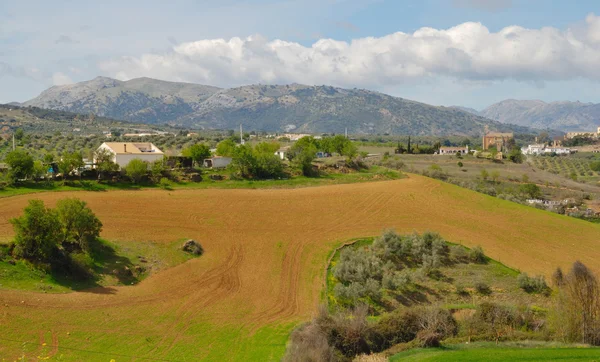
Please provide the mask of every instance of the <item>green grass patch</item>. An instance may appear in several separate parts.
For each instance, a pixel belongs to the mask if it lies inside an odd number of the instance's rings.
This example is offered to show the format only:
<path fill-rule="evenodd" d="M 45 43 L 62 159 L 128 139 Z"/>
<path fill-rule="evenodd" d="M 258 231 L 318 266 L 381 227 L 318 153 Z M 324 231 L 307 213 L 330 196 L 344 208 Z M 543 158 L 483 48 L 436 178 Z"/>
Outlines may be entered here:
<path fill-rule="evenodd" d="M 101 286 L 134 285 L 153 273 L 178 265 L 194 257 L 194 256 L 181 250 L 181 246 L 183 241 L 179 240 L 168 243 L 144 242 L 121 242 L 117 243 L 101 240 L 99 244 L 92 250 L 93 259 L 86 255 L 80 254 L 74 256 L 75 263 L 91 273 L 86 278 L 69 276 L 59 272 L 45 271 L 36 268 L 25 260 L 15 260 L 13 264 L 9 263 L 10 258 L 6 257 L 0 260 L 0 289 L 12 289 L 31 290 L 49 293 L 61 293 Z M 6 246 L 2 246 L 0 250 L 6 250 Z"/>
<path fill-rule="evenodd" d="M 225 174 L 221 172 L 207 172 L 203 174 L 203 182 L 189 182 L 171 183 L 169 191 L 180 189 L 208 189 L 212 188 L 223 189 L 256 189 L 279 188 L 293 188 L 352 183 L 367 182 L 382 180 L 391 180 L 404 178 L 401 172 L 377 166 L 368 169 L 349 173 L 335 173 L 325 174 L 318 177 L 295 176 L 287 179 L 269 180 L 230 180 L 216 181 L 207 177 L 211 174 Z M 7 187 L 0 190 L 0 198 L 19 195 L 43 192 L 78 191 L 88 191 L 103 192 L 117 190 L 161 189 L 160 185 L 150 184 L 134 184 L 125 182 L 117 183 L 99 183 L 95 181 L 87 181 L 69 181 L 63 185 L 62 182 L 26 182 L 14 187 Z"/>
<path fill-rule="evenodd" d="M 584 346 L 562 345 L 554 343 L 535 342 L 517 343 L 504 343 L 497 346 L 489 342 L 478 342 L 476 343 L 444 346 L 440 348 L 414 349 L 399 353 L 391 357 L 389 361 L 455 361 L 459 362 L 470 361 L 566 361 L 600 361 L 600 348 L 593 348 Z"/>

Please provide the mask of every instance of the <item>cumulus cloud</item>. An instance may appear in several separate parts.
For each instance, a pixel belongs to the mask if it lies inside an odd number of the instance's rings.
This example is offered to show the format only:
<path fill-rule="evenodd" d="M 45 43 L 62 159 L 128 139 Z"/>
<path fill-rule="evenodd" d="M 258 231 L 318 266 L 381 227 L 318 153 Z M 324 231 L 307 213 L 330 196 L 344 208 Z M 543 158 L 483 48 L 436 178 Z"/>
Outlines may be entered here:
<path fill-rule="evenodd" d="M 448 29 L 422 28 L 411 34 L 399 32 L 380 37 L 358 38 L 348 42 L 322 38 L 309 46 L 277 39 L 269 40 L 259 36 L 241 38 L 200 40 L 176 45 L 168 53 L 152 53 L 117 58 L 100 63 L 100 68 L 110 75 L 123 80 L 144 76 L 177 81 L 185 81 L 224 86 L 254 83 L 281 83 L 296 82 L 312 84 L 331 84 L 340 86 L 381 88 L 438 76 L 449 77 L 464 81 L 476 81 L 509 79 L 532 82 L 575 79 L 582 77 L 600 81 L 600 18 L 590 13 L 581 29 L 576 31 L 551 28 L 529 29 L 518 26 L 510 26 L 493 33 L 481 23 L 467 22 Z"/>

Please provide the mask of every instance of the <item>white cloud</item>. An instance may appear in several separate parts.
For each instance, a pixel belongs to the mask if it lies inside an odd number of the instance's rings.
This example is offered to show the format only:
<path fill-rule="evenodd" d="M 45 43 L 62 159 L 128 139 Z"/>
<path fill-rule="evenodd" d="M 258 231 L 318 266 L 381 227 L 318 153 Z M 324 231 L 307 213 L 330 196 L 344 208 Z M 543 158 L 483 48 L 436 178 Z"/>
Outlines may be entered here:
<path fill-rule="evenodd" d="M 258 36 L 242 38 L 200 40 L 176 45 L 168 53 L 148 53 L 137 57 L 133 56 L 117 58 L 100 63 L 100 68 L 109 75 L 122 79 L 128 79 L 145 76 L 169 80 L 194 82 L 222 86 L 229 86 L 251 83 L 280 83 L 295 82 L 311 84 L 330 84 L 342 86 L 379 88 L 403 84 L 426 78 L 443 76 L 466 81 L 497 80 L 511 79 L 519 81 L 538 82 L 584 78 L 600 80 L 600 18 L 590 13 L 583 28 L 578 30 L 561 30 L 549 27 L 534 30 L 512 25 L 493 33 L 480 23 L 467 22 L 448 29 L 422 28 L 411 34 L 399 32 L 380 37 L 357 38 L 349 42 L 321 39 L 309 46 L 282 40 L 268 40 Z"/>
<path fill-rule="evenodd" d="M 52 76 L 52 84 L 55 85 L 59 85 L 72 84 L 73 80 L 68 76 L 61 72 L 54 72 Z"/>

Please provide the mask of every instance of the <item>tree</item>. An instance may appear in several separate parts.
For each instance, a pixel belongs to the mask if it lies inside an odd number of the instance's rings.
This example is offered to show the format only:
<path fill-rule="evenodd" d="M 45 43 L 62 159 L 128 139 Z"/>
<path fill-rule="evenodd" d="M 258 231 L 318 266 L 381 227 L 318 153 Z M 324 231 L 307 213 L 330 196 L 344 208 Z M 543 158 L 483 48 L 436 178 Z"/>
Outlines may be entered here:
<path fill-rule="evenodd" d="M 407 148 L 407 152 L 408 154 L 412 154 L 411 140 L 410 135 L 408 138 Z"/>
<path fill-rule="evenodd" d="M 535 184 L 531 183 L 526 183 L 528 184 L 523 184 L 519 186 L 519 191 L 523 194 L 532 199 L 538 199 L 542 197 L 542 195 L 540 187 Z"/>
<path fill-rule="evenodd" d="M 237 144 L 234 141 L 230 139 L 225 139 L 218 144 L 216 150 L 217 155 L 222 156 L 233 157 L 236 153 Z"/>
<path fill-rule="evenodd" d="M 521 149 L 517 147 L 513 147 L 510 152 L 508 158 L 508 159 L 514 163 L 523 163 L 524 159 L 524 155 L 522 153 Z"/>
<path fill-rule="evenodd" d="M 261 142 L 254 147 L 255 151 L 259 153 L 273 154 L 279 150 L 281 145 L 277 142 Z"/>
<path fill-rule="evenodd" d="M 62 157 L 58 164 L 60 170 L 63 174 L 63 180 L 67 179 L 66 178 L 71 172 L 76 171 L 80 168 L 84 166 L 82 155 L 78 152 L 71 152 L 69 153 L 65 153 Z"/>
<path fill-rule="evenodd" d="M 210 148 L 205 144 L 200 143 L 198 144 L 194 144 L 187 148 L 182 151 L 183 155 L 191 158 L 196 165 L 200 164 L 201 165 L 204 159 L 209 158 L 211 155 Z"/>
<path fill-rule="evenodd" d="M 47 172 L 47 167 L 43 165 L 42 161 L 36 160 L 33 167 L 32 171 L 32 175 L 36 182 L 37 182 L 37 180 L 43 177 Z"/>
<path fill-rule="evenodd" d="M 23 129 L 19 128 L 15 131 L 14 135 L 15 139 L 19 141 L 21 141 L 24 137 L 24 133 Z"/>
<path fill-rule="evenodd" d="M 102 224 L 85 202 L 75 198 L 66 198 L 58 201 L 56 208 L 56 213 L 62 229 L 62 245 L 67 248 L 72 249 L 78 249 L 85 252 L 89 252 L 91 244 L 99 238 L 99 234 L 102 228 Z"/>
<path fill-rule="evenodd" d="M 312 163 L 316 156 L 317 149 L 314 143 L 310 142 L 299 142 L 303 139 L 309 137 L 304 137 L 296 142 L 290 149 L 289 156 L 292 162 L 293 166 L 301 170 L 302 174 L 305 176 L 309 176 L 313 174 Z"/>
<path fill-rule="evenodd" d="M 95 163 L 100 177 L 104 176 L 107 172 L 114 172 L 120 169 L 118 165 L 112 161 L 114 155 L 108 150 L 104 148 L 99 148 L 94 154 Z"/>
<path fill-rule="evenodd" d="M 27 178 L 33 171 L 34 163 L 32 156 L 27 152 L 21 149 L 17 149 L 8 153 L 5 159 L 6 163 L 10 166 L 10 175 L 14 182 L 18 181 L 18 180 Z"/>
<path fill-rule="evenodd" d="M 153 182 L 158 183 L 163 178 L 163 174 L 165 170 L 165 164 L 164 159 L 158 159 L 160 160 L 156 160 L 150 164 L 150 176 Z"/>
<path fill-rule="evenodd" d="M 17 218 L 10 219 L 15 232 L 15 245 L 14 252 L 15 256 L 24 258 L 31 261 L 44 263 L 49 261 L 61 238 L 61 228 L 56 213 L 45 206 L 42 200 L 30 200 L 28 205 L 24 210 L 24 214 Z"/>
<path fill-rule="evenodd" d="M 559 286 L 559 300 L 557 313 L 561 319 L 561 332 L 567 341 L 589 343 L 595 345 L 600 345 L 600 289 L 595 275 L 580 261 L 576 261 L 569 272 L 564 278 Z"/>
<path fill-rule="evenodd" d="M 148 173 L 148 163 L 138 158 L 133 158 L 125 167 L 125 174 L 132 179 L 134 183 L 139 183 L 142 177 Z"/>

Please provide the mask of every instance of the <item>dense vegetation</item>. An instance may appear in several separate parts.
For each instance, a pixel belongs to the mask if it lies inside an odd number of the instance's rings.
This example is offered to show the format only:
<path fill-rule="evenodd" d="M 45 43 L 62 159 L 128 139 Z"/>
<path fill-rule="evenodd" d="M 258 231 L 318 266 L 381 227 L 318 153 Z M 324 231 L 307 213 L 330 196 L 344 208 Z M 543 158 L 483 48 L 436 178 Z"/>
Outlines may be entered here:
<path fill-rule="evenodd" d="M 359 242 L 343 248 L 332 265 L 328 279 L 328 296 L 329 308 L 323 307 L 313 321 L 302 326 L 293 333 L 286 357 L 287 361 L 320 360 L 327 361 L 350 360 L 358 355 L 381 352 L 399 344 L 404 348 L 419 347 L 435 347 L 446 341 L 453 343 L 464 341 L 491 341 L 495 342 L 527 339 L 600 345 L 600 290 L 595 275 L 580 262 L 574 263 L 572 268 L 566 275 L 558 268 L 553 277 L 554 291 L 549 287 L 543 277 L 514 272 L 485 257 L 481 248 L 467 249 L 459 245 L 450 245 L 438 235 L 430 233 L 401 236 L 391 231 L 387 231 L 371 243 Z M 492 277 L 488 282 L 471 278 L 472 273 Z M 462 283 L 469 280 L 473 283 L 469 288 Z M 508 272 L 499 272 L 504 267 Z"/>

